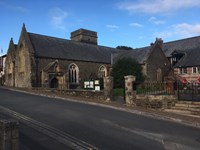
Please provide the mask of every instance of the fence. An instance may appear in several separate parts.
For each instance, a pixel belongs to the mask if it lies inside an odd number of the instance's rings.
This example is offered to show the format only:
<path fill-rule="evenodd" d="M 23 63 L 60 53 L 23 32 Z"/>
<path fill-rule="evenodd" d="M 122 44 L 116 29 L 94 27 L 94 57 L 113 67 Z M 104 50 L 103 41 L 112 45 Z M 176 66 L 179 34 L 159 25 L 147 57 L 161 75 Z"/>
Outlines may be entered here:
<path fill-rule="evenodd" d="M 134 87 L 136 88 L 136 92 L 137 94 L 150 95 L 174 95 L 177 88 L 176 89 L 177 85 L 176 82 L 151 82 L 137 83 L 138 82 L 134 83 Z"/>
<path fill-rule="evenodd" d="M 191 83 L 187 82 L 189 83 L 178 83 L 178 99 L 181 100 L 189 100 L 196 101 L 200 101 L 200 84 L 198 83 Z"/>

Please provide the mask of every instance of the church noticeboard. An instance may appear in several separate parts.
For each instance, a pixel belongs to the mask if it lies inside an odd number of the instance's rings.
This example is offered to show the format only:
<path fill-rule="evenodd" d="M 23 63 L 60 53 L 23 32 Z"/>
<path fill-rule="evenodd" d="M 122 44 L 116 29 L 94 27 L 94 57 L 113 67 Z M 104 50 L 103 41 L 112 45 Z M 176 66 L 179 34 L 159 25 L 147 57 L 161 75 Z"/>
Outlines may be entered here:
<path fill-rule="evenodd" d="M 100 91 L 100 81 L 98 80 L 93 80 L 95 81 L 91 80 L 86 81 L 88 80 L 84 81 L 84 87 L 85 89 L 89 89 L 97 91 Z"/>

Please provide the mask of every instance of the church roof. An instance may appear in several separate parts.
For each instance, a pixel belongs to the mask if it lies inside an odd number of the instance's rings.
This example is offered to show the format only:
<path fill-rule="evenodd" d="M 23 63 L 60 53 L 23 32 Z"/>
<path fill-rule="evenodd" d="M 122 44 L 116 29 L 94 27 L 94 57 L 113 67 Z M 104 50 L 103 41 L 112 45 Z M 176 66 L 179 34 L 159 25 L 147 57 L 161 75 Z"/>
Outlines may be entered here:
<path fill-rule="evenodd" d="M 111 54 L 120 52 L 122 50 L 120 50 L 113 48 L 91 44 L 64 39 L 53 37 L 31 33 L 28 32 L 31 42 L 35 51 L 37 57 L 42 57 L 60 59 L 64 59 L 82 61 L 96 62 L 103 63 L 111 63 Z"/>

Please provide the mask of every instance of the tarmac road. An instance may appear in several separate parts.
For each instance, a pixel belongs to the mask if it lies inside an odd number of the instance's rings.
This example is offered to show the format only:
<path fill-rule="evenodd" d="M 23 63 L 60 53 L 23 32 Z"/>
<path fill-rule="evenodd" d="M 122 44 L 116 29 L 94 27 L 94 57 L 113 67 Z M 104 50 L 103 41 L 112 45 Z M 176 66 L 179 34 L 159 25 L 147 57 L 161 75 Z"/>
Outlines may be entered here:
<path fill-rule="evenodd" d="M 131 150 L 135 149 L 140 150 L 147 150 L 151 149 L 158 150 L 189 150 L 200 150 L 200 129 L 168 121 L 160 120 L 147 117 L 136 114 L 108 108 L 63 100 L 33 95 L 11 91 L 7 89 L 0 89 L 0 106 L 13 112 L 17 112 L 17 116 L 20 117 L 25 118 L 31 122 L 36 124 L 34 128 L 37 128 L 37 124 L 40 124 L 45 130 L 49 130 L 53 134 L 57 131 L 61 133 L 57 136 L 60 137 L 64 135 L 72 138 L 78 141 L 92 146 L 95 148 L 109 150 L 113 149 L 118 150 L 122 149 Z M 56 143 L 60 141 L 55 138 L 54 141 Z M 35 142 L 42 142 L 41 140 L 37 141 Z M 40 130 L 37 130 L 38 135 Z M 27 127 L 29 125 L 25 123 Z M 26 131 L 24 126 L 24 131 Z M 28 136 L 28 134 L 23 136 Z"/>

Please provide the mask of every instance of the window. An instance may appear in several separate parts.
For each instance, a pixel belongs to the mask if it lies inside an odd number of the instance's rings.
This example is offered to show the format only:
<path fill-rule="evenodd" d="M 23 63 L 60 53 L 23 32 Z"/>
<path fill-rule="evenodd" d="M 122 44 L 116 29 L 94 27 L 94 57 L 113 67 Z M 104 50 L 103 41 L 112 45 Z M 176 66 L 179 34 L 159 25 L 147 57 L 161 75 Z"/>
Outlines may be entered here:
<path fill-rule="evenodd" d="M 69 67 L 69 83 L 72 84 L 77 84 L 78 82 L 78 77 L 79 69 L 77 65 L 75 64 L 70 64 Z"/>
<path fill-rule="evenodd" d="M 162 81 L 162 71 L 159 67 L 159 69 L 157 69 L 157 81 L 160 82 Z"/>
<path fill-rule="evenodd" d="M 199 73 L 200 75 L 200 66 L 198 67 L 197 68 L 197 73 Z"/>
<path fill-rule="evenodd" d="M 181 68 L 180 69 L 180 73 L 183 74 L 187 74 L 187 68 L 185 67 Z"/>
<path fill-rule="evenodd" d="M 192 73 L 195 73 L 193 74 L 198 73 L 198 68 L 196 67 L 192 67 Z"/>
<path fill-rule="evenodd" d="M 18 58 L 18 64 L 19 72 L 25 72 L 25 56 L 22 50 L 20 50 Z"/>
<path fill-rule="evenodd" d="M 107 70 L 105 66 L 103 65 L 101 66 L 100 66 L 98 75 L 100 79 L 101 78 L 108 76 L 107 75 Z"/>

